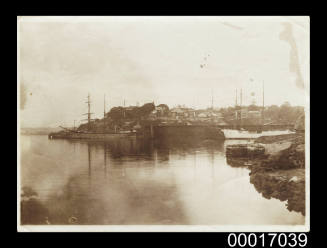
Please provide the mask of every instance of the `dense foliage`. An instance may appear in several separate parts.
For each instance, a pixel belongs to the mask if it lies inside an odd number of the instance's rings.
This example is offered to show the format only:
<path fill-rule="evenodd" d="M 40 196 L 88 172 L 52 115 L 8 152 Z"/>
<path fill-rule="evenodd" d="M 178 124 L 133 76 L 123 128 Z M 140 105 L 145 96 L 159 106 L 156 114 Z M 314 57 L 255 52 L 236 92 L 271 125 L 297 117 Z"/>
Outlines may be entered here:
<path fill-rule="evenodd" d="M 276 124 L 295 124 L 296 120 L 302 115 L 304 115 L 304 107 L 300 106 L 291 106 L 290 103 L 286 102 L 280 106 L 274 105 L 269 106 L 265 107 L 264 114 L 265 122 L 270 122 Z M 240 108 L 238 105 L 235 109 L 235 107 L 221 108 L 220 111 L 226 121 L 231 120 L 235 118 L 235 110 Z M 262 111 L 262 107 L 254 105 L 249 105 L 251 106 L 243 106 L 243 109 L 247 109 L 249 111 Z"/>
<path fill-rule="evenodd" d="M 107 115 L 107 117 L 111 118 L 114 121 L 118 121 L 122 119 L 140 119 L 147 116 L 155 109 L 155 105 L 152 103 L 147 103 L 140 107 L 125 108 L 121 107 L 113 107 Z"/>
<path fill-rule="evenodd" d="M 291 106 L 290 103 L 286 102 L 279 107 L 277 105 L 273 105 L 266 108 L 265 109 L 265 118 L 269 119 L 272 121 L 277 122 L 281 124 L 287 123 L 292 124 L 294 124 L 301 115 L 304 115 L 304 107 L 300 106 Z"/>
<path fill-rule="evenodd" d="M 118 107 L 114 107 L 106 114 L 106 118 L 94 120 L 90 123 L 90 130 L 98 132 L 118 130 L 130 130 L 136 125 L 144 126 L 149 124 L 148 122 L 154 123 L 160 121 L 155 119 L 149 119 L 148 117 L 152 111 L 156 109 L 154 103 L 147 103 L 140 107 L 134 106 L 125 108 L 120 106 Z M 274 105 L 265 107 L 264 115 L 265 123 L 278 124 L 295 124 L 299 117 L 303 115 L 304 117 L 304 108 L 300 106 L 292 106 L 287 102 L 286 102 L 280 106 Z M 213 111 L 217 114 L 221 112 L 224 122 L 230 124 L 240 121 L 235 119 L 235 112 L 236 110 L 240 111 L 240 106 L 235 107 L 231 107 L 212 110 L 208 109 L 202 111 Z M 249 111 L 258 111 L 261 113 L 254 118 L 251 117 L 242 119 L 242 125 L 251 125 L 262 124 L 261 117 L 262 106 L 250 105 L 248 106 L 243 106 L 242 109 Z M 165 104 L 161 104 L 157 106 L 157 111 L 159 108 L 160 114 L 169 115 L 169 107 Z M 79 126 L 78 130 L 84 131 L 88 130 L 88 124 L 86 123 Z M 158 116 L 159 111 L 156 115 Z"/>

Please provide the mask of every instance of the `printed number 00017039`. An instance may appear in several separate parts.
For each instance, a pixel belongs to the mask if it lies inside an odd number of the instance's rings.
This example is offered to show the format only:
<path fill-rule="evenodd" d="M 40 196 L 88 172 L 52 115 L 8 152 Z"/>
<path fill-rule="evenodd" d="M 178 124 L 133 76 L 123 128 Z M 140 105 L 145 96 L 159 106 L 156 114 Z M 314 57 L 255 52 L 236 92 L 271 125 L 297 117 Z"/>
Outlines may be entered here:
<path fill-rule="evenodd" d="M 257 237 L 257 235 L 253 233 L 247 234 L 242 233 L 238 234 L 232 233 L 228 235 L 228 243 L 229 247 L 243 247 L 247 246 L 254 247 L 258 244 L 259 246 L 261 242 L 262 247 L 271 247 L 275 246 L 284 247 L 288 246 L 289 247 L 294 247 L 296 246 L 305 247 L 307 243 L 307 235 L 304 233 L 297 234 L 293 233 L 286 234 L 284 233 L 270 233 L 266 234 L 264 233 Z M 267 240 L 265 240 L 265 236 L 269 236 Z"/>

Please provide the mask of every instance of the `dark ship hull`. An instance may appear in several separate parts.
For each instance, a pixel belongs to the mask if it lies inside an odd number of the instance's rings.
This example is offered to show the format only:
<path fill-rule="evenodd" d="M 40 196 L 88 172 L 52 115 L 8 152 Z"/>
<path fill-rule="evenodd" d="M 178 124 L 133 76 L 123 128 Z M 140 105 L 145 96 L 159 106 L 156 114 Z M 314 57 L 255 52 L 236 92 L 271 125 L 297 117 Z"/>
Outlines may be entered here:
<path fill-rule="evenodd" d="M 117 133 L 94 133 L 88 132 L 88 133 L 68 132 L 62 132 L 58 133 L 50 133 L 48 136 L 49 139 L 87 139 L 104 140 L 116 138 L 127 137 L 136 137 L 136 133 L 135 132 Z"/>

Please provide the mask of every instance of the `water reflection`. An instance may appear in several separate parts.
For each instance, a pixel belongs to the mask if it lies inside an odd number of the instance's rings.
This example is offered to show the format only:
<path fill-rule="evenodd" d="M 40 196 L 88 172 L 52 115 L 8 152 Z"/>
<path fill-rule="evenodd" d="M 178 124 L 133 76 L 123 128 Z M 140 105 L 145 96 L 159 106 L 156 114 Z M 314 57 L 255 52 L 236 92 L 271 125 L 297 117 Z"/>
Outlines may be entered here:
<path fill-rule="evenodd" d="M 89 179 L 91 179 L 91 150 L 90 145 L 91 144 L 87 143 L 88 153 L 88 171 Z"/>
<path fill-rule="evenodd" d="M 27 186 L 37 193 L 39 202 L 47 211 L 40 211 L 40 217 L 25 218 L 22 224 L 98 224 L 218 224 L 303 224 L 304 219 L 294 213 L 289 213 L 283 204 L 273 200 L 267 200 L 257 193 L 253 186 L 249 181 L 249 171 L 245 168 L 232 168 L 226 164 L 225 149 L 226 143 L 206 141 L 199 142 L 189 141 L 176 142 L 172 141 L 155 142 L 130 138 L 113 140 L 109 142 L 57 140 L 49 140 L 45 137 L 22 136 L 21 143 L 30 143 L 29 147 L 22 149 L 21 164 L 22 186 Z M 22 208 L 22 218 L 32 212 L 31 208 Z"/>

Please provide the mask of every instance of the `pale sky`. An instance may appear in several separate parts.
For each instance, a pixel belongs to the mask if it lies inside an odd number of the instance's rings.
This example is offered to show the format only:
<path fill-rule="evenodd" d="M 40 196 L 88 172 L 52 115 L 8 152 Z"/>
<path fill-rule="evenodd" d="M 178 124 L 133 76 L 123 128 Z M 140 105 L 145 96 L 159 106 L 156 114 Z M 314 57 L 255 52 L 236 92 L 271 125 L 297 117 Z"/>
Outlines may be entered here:
<path fill-rule="evenodd" d="M 90 92 L 92 103 L 91 109 L 97 119 L 103 117 L 103 98 L 106 93 L 107 110 L 114 106 L 122 106 L 125 98 L 127 106 L 155 101 L 155 104 L 166 103 L 170 108 L 182 103 L 190 107 L 203 108 L 211 106 L 211 96 L 213 91 L 214 107 L 234 106 L 235 102 L 235 90 L 243 90 L 243 104 L 249 105 L 253 100 L 262 105 L 262 81 L 265 86 L 265 105 L 279 105 L 288 100 L 293 105 L 304 105 L 308 102 L 309 86 L 309 17 L 100 17 L 18 17 L 18 84 L 23 97 L 18 100 L 23 101 L 20 114 L 21 127 L 33 127 L 66 125 L 72 126 L 75 119 L 78 125 L 87 109 L 86 98 Z M 251 92 L 255 93 L 254 97 L 250 96 Z"/>

